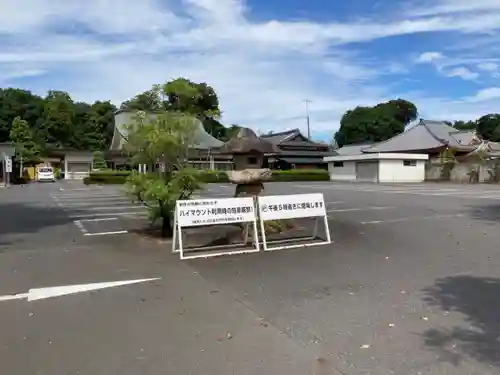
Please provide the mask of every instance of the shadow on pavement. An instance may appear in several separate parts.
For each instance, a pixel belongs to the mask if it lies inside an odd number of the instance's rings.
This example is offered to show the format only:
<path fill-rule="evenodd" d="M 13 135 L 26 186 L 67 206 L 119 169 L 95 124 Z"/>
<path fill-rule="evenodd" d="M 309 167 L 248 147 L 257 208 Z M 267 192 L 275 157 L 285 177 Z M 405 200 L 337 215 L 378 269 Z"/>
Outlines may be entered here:
<path fill-rule="evenodd" d="M 500 367 L 500 279 L 494 278 L 482 278 L 464 275 L 462 276 L 450 277 L 438 280 L 435 285 L 424 290 L 427 295 L 425 300 L 428 304 L 441 307 L 444 311 L 454 311 L 465 315 L 466 326 L 456 326 L 449 329 L 429 329 L 424 333 L 425 345 L 438 351 L 443 361 L 448 361 L 457 366 L 464 357 L 472 358 L 480 362 L 495 366 Z"/>
<path fill-rule="evenodd" d="M 35 233 L 49 227 L 64 225 L 72 222 L 65 211 L 59 208 L 51 207 L 38 207 L 29 203 L 14 202 L 12 203 L 0 203 L 0 246 L 12 245 L 15 241 L 15 237 L 21 235 Z"/>
<path fill-rule="evenodd" d="M 500 222 L 500 204 L 490 204 L 484 205 L 469 206 L 469 210 L 470 208 L 469 214 L 472 219 L 483 221 L 496 223 Z"/>

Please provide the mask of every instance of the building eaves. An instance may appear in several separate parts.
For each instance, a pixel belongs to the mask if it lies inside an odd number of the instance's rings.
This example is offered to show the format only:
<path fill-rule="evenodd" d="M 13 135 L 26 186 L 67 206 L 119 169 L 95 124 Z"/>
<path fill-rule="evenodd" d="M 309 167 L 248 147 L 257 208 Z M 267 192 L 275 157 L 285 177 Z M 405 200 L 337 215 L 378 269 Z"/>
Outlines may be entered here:
<path fill-rule="evenodd" d="M 286 141 L 291 138 L 301 133 L 299 129 L 293 129 L 291 130 L 284 131 L 282 132 L 269 134 L 265 135 L 261 135 L 260 137 L 279 145 L 282 142 Z"/>

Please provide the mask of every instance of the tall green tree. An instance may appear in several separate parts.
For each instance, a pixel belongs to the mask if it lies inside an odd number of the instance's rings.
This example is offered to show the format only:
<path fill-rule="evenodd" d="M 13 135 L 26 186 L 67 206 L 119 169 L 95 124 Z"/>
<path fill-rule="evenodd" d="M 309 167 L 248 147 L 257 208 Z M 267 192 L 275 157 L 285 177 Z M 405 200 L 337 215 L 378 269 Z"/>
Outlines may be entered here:
<path fill-rule="evenodd" d="M 477 130 L 480 135 L 484 139 L 491 141 L 500 142 L 499 131 L 496 130 L 500 128 L 500 114 L 488 114 L 479 118 L 476 123 L 477 125 Z"/>
<path fill-rule="evenodd" d="M 475 130 L 477 126 L 476 122 L 474 121 L 467 121 L 467 122 L 459 120 L 454 122 L 455 123 L 449 124 L 458 130 L 464 131 L 467 130 Z"/>
<path fill-rule="evenodd" d="M 87 150 L 91 151 L 108 149 L 112 139 L 114 123 L 114 114 L 117 108 L 108 101 L 97 101 L 91 105 L 81 102 L 75 103 L 74 112 L 73 130 L 68 139 L 67 146 L 71 148 L 82 150 Z"/>
<path fill-rule="evenodd" d="M 14 119 L 18 116 L 28 122 L 30 128 L 34 128 L 41 117 L 41 115 L 43 108 L 43 98 L 33 94 L 29 91 L 15 88 L 7 88 L 5 89 L 0 89 L 0 143 L 8 141 L 11 127 Z"/>
<path fill-rule="evenodd" d="M 137 111 L 156 112 L 164 108 L 164 102 L 161 97 L 159 88 L 157 87 L 152 88 L 154 89 L 148 90 L 133 97 L 133 98 L 122 103 L 120 107 L 122 109 Z"/>
<path fill-rule="evenodd" d="M 179 78 L 168 82 L 161 87 L 161 91 L 165 96 L 167 100 L 167 108 L 171 110 L 179 111 L 199 117 L 202 116 L 213 118 L 218 118 L 221 113 L 219 107 L 219 101 L 214 89 L 205 83 L 196 83 L 184 78 Z"/>
<path fill-rule="evenodd" d="M 218 97 L 213 87 L 205 83 L 196 83 L 185 78 L 178 78 L 161 85 L 155 85 L 150 89 L 123 103 L 119 108 L 133 110 L 142 110 L 148 112 L 158 112 L 163 110 L 176 111 L 191 115 L 197 117 L 203 124 L 206 131 L 213 136 L 221 140 L 228 140 L 227 128 L 222 125 L 218 120 L 221 114 Z"/>
<path fill-rule="evenodd" d="M 371 142 L 379 142 L 389 139 L 402 132 L 409 123 L 417 118 L 418 114 L 416 106 L 410 102 L 402 99 L 398 99 L 382 103 L 372 107 L 357 107 L 353 110 L 347 111 L 340 120 L 340 127 L 334 137 L 336 142 L 340 147 L 351 144 Z"/>
<path fill-rule="evenodd" d="M 194 144 L 194 139 L 197 120 L 189 114 L 164 110 L 152 121 L 145 121 L 145 112 L 139 113 L 135 122 L 129 126 L 129 132 L 128 143 L 131 149 L 135 151 L 133 159 L 136 163 L 151 165 L 158 163 L 162 164 L 159 173 L 134 173 L 129 178 L 126 185 L 130 195 L 147 206 L 149 210 L 151 220 L 162 219 L 162 237 L 171 237 L 173 233 L 173 219 L 176 200 L 189 199 L 193 192 L 201 188 L 198 172 L 188 167 L 187 163 L 190 150 L 190 145 Z"/>
<path fill-rule="evenodd" d="M 75 104 L 68 93 L 61 91 L 57 91 L 53 90 L 48 92 L 47 96 L 44 99 L 44 103 L 42 116 L 42 120 L 39 126 L 39 131 L 44 140 L 46 148 L 63 148 L 72 146 L 72 142 L 74 129 L 75 112 L 76 112 Z"/>
<path fill-rule="evenodd" d="M 36 161 L 38 158 L 40 151 L 39 147 L 34 140 L 32 132 L 27 121 L 23 120 L 19 117 L 16 117 L 13 121 L 9 136 L 11 141 L 14 145 L 16 150 L 16 157 L 19 161 L 21 165 L 20 172 L 22 176 L 23 164 Z"/>

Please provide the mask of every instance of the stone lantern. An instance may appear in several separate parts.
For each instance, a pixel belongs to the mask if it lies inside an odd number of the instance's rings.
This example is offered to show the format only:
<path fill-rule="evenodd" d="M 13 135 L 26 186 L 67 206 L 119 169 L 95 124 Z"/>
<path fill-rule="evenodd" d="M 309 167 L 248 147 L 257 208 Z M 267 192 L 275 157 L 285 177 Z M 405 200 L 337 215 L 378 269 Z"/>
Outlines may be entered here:
<path fill-rule="evenodd" d="M 257 196 L 264 190 L 263 183 L 271 178 L 273 172 L 268 168 L 263 168 L 265 154 L 277 154 L 280 150 L 275 144 L 260 138 L 250 128 L 241 128 L 235 136 L 234 136 L 219 149 L 220 154 L 233 154 L 234 170 L 228 172 L 229 181 L 237 185 L 234 197 L 247 196 Z"/>

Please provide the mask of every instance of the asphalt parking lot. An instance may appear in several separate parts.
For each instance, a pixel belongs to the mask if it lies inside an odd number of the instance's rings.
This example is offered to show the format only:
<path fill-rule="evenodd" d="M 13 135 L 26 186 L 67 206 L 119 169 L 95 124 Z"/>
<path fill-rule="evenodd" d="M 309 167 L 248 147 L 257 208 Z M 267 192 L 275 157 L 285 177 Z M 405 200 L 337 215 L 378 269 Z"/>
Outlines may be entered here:
<path fill-rule="evenodd" d="M 127 196 L 125 191 L 122 187 L 114 186 L 92 186 L 84 187 L 80 184 L 74 185 L 75 184 L 67 185 L 57 188 L 50 192 L 50 197 L 56 206 L 64 211 L 73 221 L 83 236 L 104 236 L 125 234 L 134 229 L 139 228 L 147 223 L 147 208 L 139 202 L 134 202 L 131 197 Z"/>
<path fill-rule="evenodd" d="M 13 374 L 256 374 L 496 374 L 500 372 L 500 255 L 500 187 L 489 185 L 419 184 L 385 185 L 304 182 L 266 184 L 266 194 L 324 193 L 333 244 L 329 246 L 183 261 L 171 254 L 168 246 L 139 239 L 132 231 L 147 224 L 144 207 L 130 202 L 117 187 L 86 187 L 72 182 L 11 188 L 0 190 L 0 315 L 3 333 L 0 339 L 0 373 Z M 78 284 L 81 292 L 100 282 L 134 281 L 147 280 L 127 285 L 49 298 L 50 293 L 64 292 L 37 288 Z M 210 185 L 202 196 L 232 196 L 233 186 Z"/>

